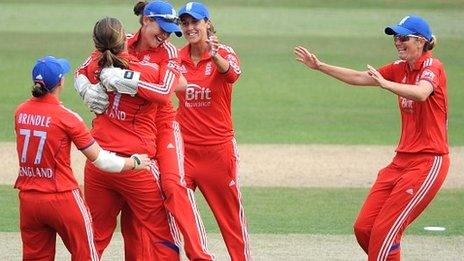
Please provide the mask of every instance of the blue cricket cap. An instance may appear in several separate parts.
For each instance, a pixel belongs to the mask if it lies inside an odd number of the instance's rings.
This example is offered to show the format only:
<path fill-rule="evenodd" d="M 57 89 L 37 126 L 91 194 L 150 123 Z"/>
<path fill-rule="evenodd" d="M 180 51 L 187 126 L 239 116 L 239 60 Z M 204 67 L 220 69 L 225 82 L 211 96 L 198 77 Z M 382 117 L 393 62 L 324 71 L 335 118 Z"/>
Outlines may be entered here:
<path fill-rule="evenodd" d="M 424 37 L 428 41 L 432 41 L 432 33 L 430 28 L 428 24 L 422 17 L 414 15 L 404 17 L 397 25 L 386 27 L 384 31 L 388 35 L 397 35 L 395 34 L 404 35 L 418 35 Z"/>
<path fill-rule="evenodd" d="M 59 83 L 61 79 L 70 69 L 70 63 L 65 59 L 60 58 L 56 58 L 52 56 L 44 56 L 46 57 L 39 58 L 36 62 L 32 71 L 32 79 L 34 83 L 39 83 L 43 85 L 45 89 L 49 91 L 53 90 L 55 86 Z"/>
<path fill-rule="evenodd" d="M 209 19 L 210 17 L 209 12 L 207 8 L 204 4 L 197 2 L 189 2 L 184 6 L 179 9 L 179 17 L 185 14 L 187 14 L 191 16 L 197 20 L 201 20 L 206 18 Z"/>
<path fill-rule="evenodd" d="M 166 2 L 160 1 L 152 1 L 148 2 L 144 8 L 143 15 L 149 17 L 154 18 L 155 20 L 165 32 L 171 33 L 175 32 L 176 36 L 180 37 L 183 35 L 179 26 L 178 27 L 179 19 L 176 12 L 172 5 Z"/>

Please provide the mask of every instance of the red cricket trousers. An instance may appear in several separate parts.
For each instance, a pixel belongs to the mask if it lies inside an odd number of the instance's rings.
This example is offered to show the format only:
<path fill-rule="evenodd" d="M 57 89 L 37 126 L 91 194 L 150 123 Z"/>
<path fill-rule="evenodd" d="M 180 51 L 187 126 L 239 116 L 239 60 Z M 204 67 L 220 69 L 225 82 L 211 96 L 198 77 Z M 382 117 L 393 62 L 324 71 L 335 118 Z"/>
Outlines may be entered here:
<path fill-rule="evenodd" d="M 140 230 L 136 231 L 138 233 L 143 233 L 147 236 L 141 237 L 148 242 L 139 242 L 142 244 L 153 244 L 153 251 L 141 253 L 138 260 L 179 260 L 178 248 L 174 243 L 169 228 L 166 209 L 165 209 L 158 181 L 159 173 L 155 162 L 150 166 L 150 170 L 127 171 L 120 173 L 109 173 L 99 170 L 92 163 L 87 162 L 85 168 L 85 198 L 90 210 L 94 223 L 96 248 L 100 257 L 110 241 L 116 226 L 117 216 L 125 204 L 129 207 L 134 214 L 133 217 L 140 225 Z"/>
<path fill-rule="evenodd" d="M 237 172 L 239 158 L 237 146 L 235 139 L 219 145 L 205 146 L 200 146 L 185 144 L 185 178 L 188 187 L 194 189 L 199 188 L 206 200 L 213 213 L 218 224 L 223 238 L 232 261 L 245 260 L 251 260 L 248 229 L 244 209 L 241 200 L 241 195 L 239 189 L 239 180 Z"/>
<path fill-rule="evenodd" d="M 92 221 L 86 205 L 78 188 L 74 190 L 56 193 L 45 193 L 34 191 L 19 191 L 20 211 L 20 224 L 21 236 L 23 243 L 23 260 L 55 260 L 56 236 L 57 232 L 61 238 L 64 244 L 71 254 L 73 260 L 77 261 L 88 260 L 99 260 L 94 243 Z"/>
<path fill-rule="evenodd" d="M 178 246 L 182 245 L 181 232 L 184 242 L 185 253 L 190 260 L 212 260 L 215 258 L 209 252 L 207 245 L 207 237 L 201 217 L 195 201 L 193 190 L 186 187 L 184 171 L 184 149 L 179 124 L 175 121 L 159 127 L 157 135 L 157 161 L 160 167 L 160 173 L 161 187 L 163 192 L 164 204 L 168 212 L 168 218 L 172 235 Z M 137 258 L 144 255 L 141 253 L 150 253 L 150 242 L 145 239 L 147 234 L 134 217 L 134 213 L 126 206 L 124 206 L 121 215 L 121 228 L 124 239 L 126 260 L 148 260 Z M 149 244 L 141 244 L 142 241 Z"/>
<path fill-rule="evenodd" d="M 407 226 L 419 216 L 435 196 L 445 180 L 450 164 L 449 155 L 437 155 L 425 153 L 398 153 L 390 164 L 379 172 L 378 176 L 367 197 L 354 225 L 354 232 L 359 244 L 368 255 L 368 260 L 400 260 L 400 243 L 403 233 Z"/>

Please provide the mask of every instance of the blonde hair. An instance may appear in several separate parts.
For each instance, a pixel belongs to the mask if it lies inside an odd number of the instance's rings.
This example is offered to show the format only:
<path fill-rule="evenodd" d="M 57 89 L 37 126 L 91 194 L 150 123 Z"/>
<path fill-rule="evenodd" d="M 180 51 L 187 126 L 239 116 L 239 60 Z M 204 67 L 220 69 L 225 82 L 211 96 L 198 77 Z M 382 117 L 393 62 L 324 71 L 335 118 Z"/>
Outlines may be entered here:
<path fill-rule="evenodd" d="M 128 62 L 125 60 L 118 57 L 117 55 L 124 51 L 126 42 L 126 38 L 122 24 L 117 18 L 106 17 L 99 20 L 95 25 L 93 31 L 93 39 L 95 47 L 102 54 L 98 62 L 99 66 L 103 68 L 112 66 L 121 68 L 125 69 L 128 68 Z"/>
<path fill-rule="evenodd" d="M 208 25 L 209 23 L 209 28 L 207 30 L 207 37 L 209 37 L 216 34 L 216 31 L 213 24 L 211 20 L 207 18 L 205 18 L 205 21 Z"/>

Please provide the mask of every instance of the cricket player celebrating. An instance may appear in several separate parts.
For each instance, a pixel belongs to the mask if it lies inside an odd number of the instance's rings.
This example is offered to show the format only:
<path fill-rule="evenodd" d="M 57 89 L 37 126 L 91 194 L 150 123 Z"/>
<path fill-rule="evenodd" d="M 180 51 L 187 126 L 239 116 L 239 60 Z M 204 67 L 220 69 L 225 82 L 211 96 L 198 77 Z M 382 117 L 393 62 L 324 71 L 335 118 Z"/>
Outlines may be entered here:
<path fill-rule="evenodd" d="M 194 192 L 186 186 L 184 175 L 183 143 L 179 125 L 175 120 L 175 112 L 172 104 L 169 100 L 166 104 L 159 106 L 156 115 L 157 136 L 156 143 L 156 158 L 159 165 L 161 183 L 166 207 L 175 219 L 170 219 L 171 228 L 178 245 L 181 239 L 175 224 L 180 228 L 185 244 L 185 252 L 188 258 L 194 260 L 212 260 L 213 256 L 209 253 L 204 226 L 195 202 Z M 177 68 L 179 60 L 176 47 L 167 40 L 172 32 L 181 37 L 177 14 L 170 3 L 159 1 L 151 1 L 149 2 L 138 2 L 134 7 L 134 13 L 138 16 L 141 27 L 137 33 L 128 36 L 127 43 L 129 53 L 143 62 L 155 63 L 163 67 Z M 121 228 L 124 239 L 126 260 L 135 260 L 140 253 L 146 252 L 149 247 L 145 243 L 143 230 L 134 217 L 134 214 L 126 204 L 121 211 Z M 108 106 L 108 98 L 104 89 L 98 84 L 91 85 L 84 75 L 79 75 L 79 79 L 75 86 L 89 108 L 98 114 L 104 113 Z M 160 75 L 160 79 L 165 79 L 166 75 Z"/>
<path fill-rule="evenodd" d="M 400 260 L 400 242 L 404 231 L 409 224 L 422 213 L 435 196 L 445 180 L 450 164 L 447 136 L 448 104 L 446 74 L 442 64 L 438 59 L 432 57 L 432 50 L 436 41 L 428 24 L 422 17 L 412 15 L 405 17 L 396 25 L 385 28 L 385 33 L 393 36 L 394 45 L 398 52 L 399 60 L 383 66 L 377 70 L 368 65 L 366 71 L 358 71 L 331 65 L 322 62 L 312 53 L 300 46 L 294 48 L 296 59 L 310 68 L 324 73 L 348 84 L 367 86 L 378 86 L 398 96 L 398 103 L 401 113 L 402 125 L 401 136 L 392 163 L 380 170 L 354 225 L 354 231 L 359 244 L 368 255 L 368 260 Z"/>
<path fill-rule="evenodd" d="M 179 73 L 171 68 L 146 61 L 141 61 L 127 53 L 126 37 L 121 22 L 114 18 L 104 18 L 96 23 L 93 32 L 93 38 L 96 50 L 78 71 L 75 81 L 78 87 L 90 83 L 93 87 L 100 82 L 108 88 L 109 107 L 102 114 L 98 114 L 93 121 L 92 134 L 102 147 L 110 149 L 120 155 L 130 155 L 134 151 L 141 151 L 147 154 L 150 158 L 154 159 L 156 154 L 156 135 L 157 131 L 156 114 L 160 105 L 168 103 L 176 86 L 184 84 L 179 82 Z M 150 166 L 150 171 L 129 171 L 124 175 L 116 176 L 100 171 L 87 162 L 85 170 L 85 194 L 94 222 L 97 252 L 100 256 L 109 243 L 116 225 L 116 218 L 123 207 L 127 205 L 134 214 L 133 216 L 149 236 L 148 241 L 155 245 L 155 253 L 138 253 L 137 260 L 179 260 L 178 249 L 174 242 L 170 231 L 161 191 L 159 187 L 159 171 L 155 160 Z M 83 80 L 84 84 L 78 82 Z"/>
<path fill-rule="evenodd" d="M 70 155 L 71 141 L 82 152 L 95 167 L 109 173 L 125 171 L 130 169 L 138 170 L 147 168 L 150 161 L 147 156 L 134 154 L 129 158 L 124 158 L 104 150 L 95 141 L 88 131 L 81 117 L 62 105 L 59 98 L 64 86 L 64 75 L 69 71 L 70 67 L 68 60 L 47 56 L 37 60 L 32 72 L 32 79 L 34 83 L 32 93 L 34 97 L 19 105 L 15 113 L 15 125 L 18 159 L 19 157 L 19 174 L 14 187 L 19 189 L 20 209 L 20 226 L 23 245 L 23 260 L 54 260 L 56 233 L 58 233 L 72 256 L 72 260 L 99 260 L 95 246 L 90 214 L 82 197 L 70 165 Z"/>
<path fill-rule="evenodd" d="M 211 208 L 218 223 L 230 256 L 232 260 L 251 260 L 247 223 L 241 200 L 237 170 L 239 157 L 232 124 L 231 105 L 231 97 L 233 85 L 239 77 L 241 73 L 238 57 L 231 47 L 219 43 L 218 39 L 214 34 L 214 30 L 207 7 L 203 4 L 195 2 L 189 2 L 179 10 L 180 23 L 183 34 L 188 44 L 179 51 L 181 61 L 180 70 L 188 81 L 187 90 L 175 93 L 180 101 L 176 119 L 180 123 L 185 145 L 185 178 L 188 186 L 193 189 L 199 188 Z"/>

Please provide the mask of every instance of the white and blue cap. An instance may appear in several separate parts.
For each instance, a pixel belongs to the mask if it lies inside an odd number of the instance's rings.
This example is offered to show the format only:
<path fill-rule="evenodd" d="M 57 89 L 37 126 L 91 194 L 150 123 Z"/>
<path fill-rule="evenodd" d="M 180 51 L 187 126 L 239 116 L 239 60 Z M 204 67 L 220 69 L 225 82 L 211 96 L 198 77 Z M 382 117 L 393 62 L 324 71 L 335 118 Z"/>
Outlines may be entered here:
<path fill-rule="evenodd" d="M 60 58 L 56 58 L 52 56 L 44 56 L 46 57 L 39 58 L 36 62 L 32 71 L 32 79 L 34 83 L 38 83 L 42 85 L 45 89 L 49 91 L 53 90 L 64 76 L 65 74 L 69 72 L 70 68 L 70 63 L 66 59 Z"/>
<path fill-rule="evenodd" d="M 414 15 L 404 17 L 397 25 L 390 26 L 385 28 L 385 33 L 388 35 L 416 35 L 424 37 L 428 41 L 432 41 L 432 33 L 428 23 L 421 17 Z"/>
<path fill-rule="evenodd" d="M 191 16 L 197 20 L 208 19 L 210 18 L 209 12 L 207 8 L 204 4 L 197 2 L 189 2 L 184 6 L 179 9 L 179 17 L 185 14 L 187 14 Z"/>
<path fill-rule="evenodd" d="M 171 33 L 175 32 L 176 36 L 181 37 L 182 33 L 180 27 L 178 26 L 179 20 L 176 12 L 172 5 L 166 2 L 160 1 L 152 1 L 148 2 L 144 8 L 143 15 L 154 19 L 160 26 L 165 32 Z"/>

